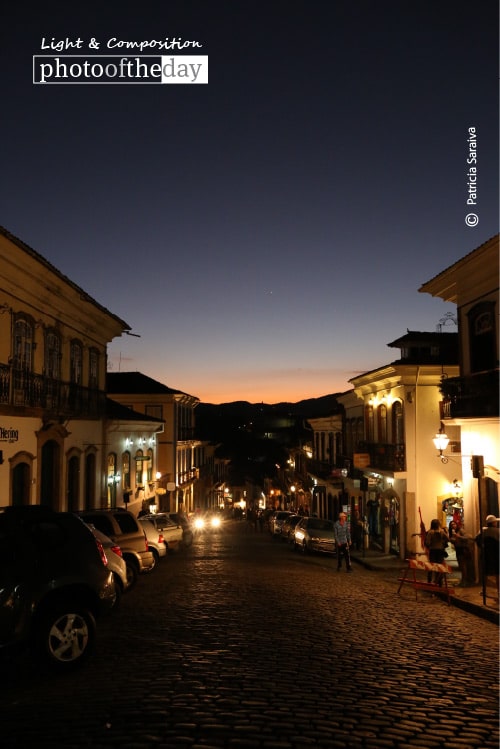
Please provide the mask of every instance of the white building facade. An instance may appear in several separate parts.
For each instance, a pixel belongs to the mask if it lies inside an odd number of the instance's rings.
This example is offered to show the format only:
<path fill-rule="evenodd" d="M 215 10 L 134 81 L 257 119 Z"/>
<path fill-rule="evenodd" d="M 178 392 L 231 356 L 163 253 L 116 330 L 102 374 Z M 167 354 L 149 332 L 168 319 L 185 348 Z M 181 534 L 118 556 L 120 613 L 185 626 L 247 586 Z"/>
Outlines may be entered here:
<path fill-rule="evenodd" d="M 3 504 L 43 504 L 59 510 L 70 510 L 99 506 L 107 501 L 106 456 L 106 403 L 105 388 L 107 343 L 130 329 L 127 324 L 91 298 L 34 250 L 4 229 L 0 229 L 0 478 Z"/>

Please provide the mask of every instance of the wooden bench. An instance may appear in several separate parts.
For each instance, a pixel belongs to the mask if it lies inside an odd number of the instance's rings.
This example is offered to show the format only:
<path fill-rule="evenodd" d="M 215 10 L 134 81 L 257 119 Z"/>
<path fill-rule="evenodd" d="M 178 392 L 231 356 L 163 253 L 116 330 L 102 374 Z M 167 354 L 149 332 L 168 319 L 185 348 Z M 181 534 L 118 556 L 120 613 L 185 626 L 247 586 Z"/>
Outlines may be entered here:
<path fill-rule="evenodd" d="M 454 594 L 454 588 L 448 586 L 448 575 L 454 570 L 447 564 L 443 563 L 439 564 L 415 559 L 407 559 L 408 567 L 401 572 L 405 573 L 397 579 L 400 583 L 398 590 L 399 595 L 404 584 L 409 584 L 414 588 L 417 601 L 418 596 L 418 590 L 425 590 L 435 594 L 437 593 L 446 595 L 449 605 L 450 603 L 450 595 Z M 429 572 L 434 573 L 440 573 L 444 584 L 440 585 L 435 582 L 427 582 L 427 575 Z M 416 576 L 419 571 L 425 573 L 425 580 Z"/>

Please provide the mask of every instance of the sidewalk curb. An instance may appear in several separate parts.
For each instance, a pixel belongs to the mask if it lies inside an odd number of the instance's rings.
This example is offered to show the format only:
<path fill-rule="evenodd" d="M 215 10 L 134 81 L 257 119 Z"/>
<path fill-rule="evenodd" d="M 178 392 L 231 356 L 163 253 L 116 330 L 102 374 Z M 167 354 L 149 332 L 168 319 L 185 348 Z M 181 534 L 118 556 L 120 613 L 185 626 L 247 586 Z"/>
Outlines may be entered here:
<path fill-rule="evenodd" d="M 476 604 L 471 601 L 463 599 L 455 595 L 450 595 L 450 605 L 482 618 L 495 624 L 500 626 L 500 616 L 499 612 L 488 608 L 480 604 Z M 351 560 L 371 571 L 382 572 L 399 571 L 401 564 L 401 560 L 394 559 L 394 563 L 386 564 L 384 566 L 373 564 L 368 560 L 351 554 Z M 442 600 L 447 602 L 447 597 L 445 593 L 435 593 Z"/>

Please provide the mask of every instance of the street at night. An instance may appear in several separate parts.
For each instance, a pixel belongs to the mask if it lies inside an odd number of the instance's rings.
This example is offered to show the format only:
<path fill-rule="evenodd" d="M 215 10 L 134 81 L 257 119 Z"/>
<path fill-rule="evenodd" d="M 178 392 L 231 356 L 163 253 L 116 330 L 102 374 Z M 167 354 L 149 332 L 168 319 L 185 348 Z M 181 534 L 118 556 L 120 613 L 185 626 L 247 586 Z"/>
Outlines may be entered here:
<path fill-rule="evenodd" d="M 359 747 L 387 749 L 491 749 L 498 747 L 498 626 L 426 594 L 398 596 L 397 576 L 355 565 L 352 575 L 337 571 L 334 558 L 293 552 L 285 543 L 248 527 L 244 522 L 228 521 L 220 533 L 200 535 L 191 548 L 169 555 L 123 599 L 119 610 L 100 622 L 97 649 L 91 660 L 76 672 L 61 676 L 37 670 L 26 656 L 3 665 L 2 694 L 2 747 L 164 747 L 264 747 L 278 749 L 305 747 Z"/>

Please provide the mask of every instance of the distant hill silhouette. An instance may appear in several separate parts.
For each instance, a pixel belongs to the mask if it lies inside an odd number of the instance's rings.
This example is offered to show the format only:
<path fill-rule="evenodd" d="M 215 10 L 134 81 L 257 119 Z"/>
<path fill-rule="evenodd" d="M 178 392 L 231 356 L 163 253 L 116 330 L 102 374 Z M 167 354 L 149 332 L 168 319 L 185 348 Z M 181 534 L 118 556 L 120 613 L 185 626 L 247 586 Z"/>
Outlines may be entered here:
<path fill-rule="evenodd" d="M 317 398 L 306 399 L 295 403 L 282 402 L 277 404 L 253 403 L 245 401 L 238 401 L 220 404 L 200 403 L 195 410 L 196 435 L 198 439 L 217 442 L 226 440 L 236 431 L 240 430 L 260 432 L 265 431 L 274 432 L 287 429 L 292 430 L 307 419 L 333 415 L 341 410 L 337 400 L 337 394 L 330 394 Z"/>

